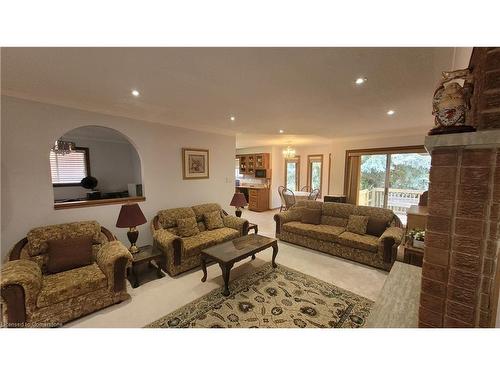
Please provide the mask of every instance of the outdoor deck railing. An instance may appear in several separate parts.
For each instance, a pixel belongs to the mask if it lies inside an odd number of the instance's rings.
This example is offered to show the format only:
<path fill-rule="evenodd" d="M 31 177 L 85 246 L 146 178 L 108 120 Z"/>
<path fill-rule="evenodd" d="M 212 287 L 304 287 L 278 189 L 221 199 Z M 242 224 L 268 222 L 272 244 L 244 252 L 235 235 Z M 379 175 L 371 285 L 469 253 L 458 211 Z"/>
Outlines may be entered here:
<path fill-rule="evenodd" d="M 407 209 L 412 205 L 418 205 L 419 199 L 422 194 L 425 190 L 397 189 L 390 188 L 388 192 L 388 208 L 394 211 L 399 216 L 406 216 Z M 382 207 L 384 206 L 384 188 L 373 188 L 371 189 L 364 189 L 359 191 L 359 205 Z"/>

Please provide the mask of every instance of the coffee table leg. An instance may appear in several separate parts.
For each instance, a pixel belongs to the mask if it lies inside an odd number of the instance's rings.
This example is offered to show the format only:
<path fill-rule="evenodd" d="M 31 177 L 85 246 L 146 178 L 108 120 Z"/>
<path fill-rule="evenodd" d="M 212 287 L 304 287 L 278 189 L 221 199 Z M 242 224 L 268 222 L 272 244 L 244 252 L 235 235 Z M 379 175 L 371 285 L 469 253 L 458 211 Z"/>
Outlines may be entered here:
<path fill-rule="evenodd" d="M 275 244 L 273 245 L 272 246 L 273 250 L 272 261 L 272 267 L 275 268 L 277 267 L 277 264 L 275 262 L 276 257 L 278 253 L 278 246 L 279 245 Z"/>
<path fill-rule="evenodd" d="M 232 264 L 219 264 L 222 271 L 222 275 L 224 280 L 224 289 L 222 293 L 223 296 L 229 296 L 230 293 L 228 285 L 229 285 L 230 271 L 232 267 Z"/>
<path fill-rule="evenodd" d="M 251 258 L 253 260 L 256 258 L 255 254 L 253 254 Z"/>
<path fill-rule="evenodd" d="M 203 282 L 205 282 L 207 278 L 206 257 L 205 259 L 205 257 L 202 253 L 200 258 L 201 262 L 201 267 L 203 272 L 203 276 L 201 280 Z"/>

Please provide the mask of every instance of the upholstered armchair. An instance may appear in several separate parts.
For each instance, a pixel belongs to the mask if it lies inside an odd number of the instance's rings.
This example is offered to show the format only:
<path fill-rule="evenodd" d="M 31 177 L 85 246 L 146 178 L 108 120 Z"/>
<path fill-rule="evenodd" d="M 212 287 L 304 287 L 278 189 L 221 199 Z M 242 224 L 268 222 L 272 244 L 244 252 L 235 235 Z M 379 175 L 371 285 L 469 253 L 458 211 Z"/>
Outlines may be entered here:
<path fill-rule="evenodd" d="M 61 224 L 35 228 L 29 231 L 28 235 L 16 244 L 10 253 L 9 260 L 2 266 L 1 277 L 2 319 L 4 325 L 12 327 L 50 327 L 59 326 L 67 322 L 129 298 L 126 288 L 126 271 L 132 261 L 132 256 L 125 246 L 114 237 L 112 233 L 94 221 Z M 91 247 L 90 264 L 54 273 L 49 271 L 49 242 L 57 239 L 59 243 L 71 242 L 76 239 L 86 239 Z M 63 247 L 62 258 L 66 254 Z"/>
<path fill-rule="evenodd" d="M 216 203 L 209 203 L 190 207 L 168 209 L 159 211 L 152 221 L 151 228 L 153 234 L 154 246 L 162 251 L 165 255 L 162 264 L 162 269 L 172 276 L 177 275 L 181 273 L 200 266 L 200 254 L 201 250 L 248 234 L 248 230 L 249 222 L 244 219 L 229 215 Z M 185 219 L 188 218 L 195 218 L 198 229 L 196 234 L 189 236 L 183 236 L 179 233 L 178 224 L 178 219 Z M 222 226 L 215 229 L 208 229 L 204 219 L 204 215 L 215 211 L 220 213 L 222 220 Z"/>

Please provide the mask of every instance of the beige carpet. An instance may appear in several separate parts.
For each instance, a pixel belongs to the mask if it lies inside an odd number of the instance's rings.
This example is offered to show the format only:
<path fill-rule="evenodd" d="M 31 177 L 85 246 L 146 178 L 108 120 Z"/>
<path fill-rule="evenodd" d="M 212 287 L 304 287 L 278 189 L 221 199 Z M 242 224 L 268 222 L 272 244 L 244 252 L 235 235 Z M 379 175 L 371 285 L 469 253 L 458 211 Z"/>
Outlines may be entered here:
<path fill-rule="evenodd" d="M 254 272 L 234 280 L 230 285 L 231 294 L 225 297 L 221 294 L 222 288 L 217 289 L 148 325 L 149 328 L 357 328 L 363 326 L 373 304 L 373 301 L 337 287 L 333 285 L 281 265 L 274 270 L 269 262 Z"/>

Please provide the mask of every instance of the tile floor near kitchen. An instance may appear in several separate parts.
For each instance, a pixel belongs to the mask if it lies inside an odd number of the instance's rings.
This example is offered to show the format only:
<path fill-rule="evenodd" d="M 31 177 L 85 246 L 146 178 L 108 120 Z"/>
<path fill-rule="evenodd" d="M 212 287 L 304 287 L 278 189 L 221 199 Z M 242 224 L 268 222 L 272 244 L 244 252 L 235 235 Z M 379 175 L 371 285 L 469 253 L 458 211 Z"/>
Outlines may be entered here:
<path fill-rule="evenodd" d="M 172 278 L 167 275 L 160 279 L 151 278 L 151 280 L 134 289 L 128 286 L 131 299 L 66 324 L 65 327 L 142 327 L 186 304 L 223 285 L 220 268 L 215 264 L 208 267 L 208 277 L 205 283 L 201 283 L 202 272 L 199 268 Z M 387 272 L 305 248 L 279 241 L 279 251 L 276 261 L 280 264 L 320 279 L 375 301 L 387 277 Z M 274 236 L 274 222 L 273 217 L 277 210 L 258 213 L 244 210 L 243 217 L 259 225 L 259 235 Z M 231 280 L 246 273 L 251 272 L 256 268 L 271 260 L 272 249 L 268 249 L 258 254 L 255 260 L 246 259 L 235 265 L 231 273 Z"/>

